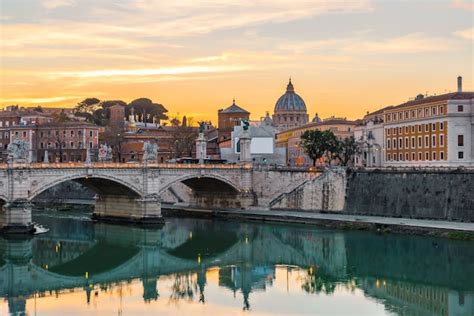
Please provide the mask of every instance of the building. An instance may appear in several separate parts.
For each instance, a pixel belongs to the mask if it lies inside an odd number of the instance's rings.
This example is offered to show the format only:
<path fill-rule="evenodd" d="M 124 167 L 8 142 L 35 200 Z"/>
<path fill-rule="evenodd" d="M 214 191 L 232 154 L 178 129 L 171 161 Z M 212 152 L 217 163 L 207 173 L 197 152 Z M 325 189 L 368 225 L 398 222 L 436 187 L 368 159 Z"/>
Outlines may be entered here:
<path fill-rule="evenodd" d="M 95 125 L 86 122 L 70 121 L 64 122 L 49 122 L 41 124 L 37 123 L 31 123 L 16 125 L 10 128 L 10 142 L 17 138 L 23 139 L 29 144 L 30 152 L 30 161 L 35 162 L 43 162 L 47 153 L 49 162 L 67 162 L 86 161 L 88 148 L 91 155 L 96 155 L 98 147 L 98 134 L 99 128 Z"/>
<path fill-rule="evenodd" d="M 358 144 L 360 151 L 354 156 L 354 165 L 357 167 L 381 167 L 384 162 L 383 151 L 384 153 L 384 130 L 383 123 L 384 111 L 392 107 L 386 107 L 371 113 L 367 113 L 361 121 L 360 120 L 355 128 L 354 126 L 354 136 L 355 140 Z"/>
<path fill-rule="evenodd" d="M 354 135 L 354 128 L 356 127 L 357 121 L 351 121 L 344 118 L 337 118 L 333 116 L 321 121 L 312 122 L 302 126 L 293 128 L 280 132 L 276 136 L 276 146 L 284 148 L 286 149 L 287 164 L 293 166 L 302 166 L 311 165 L 312 163 L 311 159 L 306 155 L 301 145 L 301 137 L 306 131 L 318 129 L 322 131 L 327 130 L 331 131 L 340 139 L 344 139 Z"/>
<path fill-rule="evenodd" d="M 231 137 L 231 134 L 235 126 L 240 126 L 242 120 L 249 120 L 250 113 L 242 108 L 236 104 L 234 98 L 232 105 L 231 105 L 225 109 L 218 109 L 218 135 L 219 143 L 224 141 L 227 145 Z"/>
<path fill-rule="evenodd" d="M 458 92 L 426 97 L 420 94 L 415 99 L 390 108 L 384 111 L 385 166 L 474 166 L 474 92 L 462 92 L 462 78 L 458 76 Z"/>
<path fill-rule="evenodd" d="M 268 114 L 259 121 L 251 121 L 249 127 L 248 132 L 251 139 L 250 149 L 252 161 L 259 164 L 269 164 L 286 165 L 286 149 L 276 146 L 275 136 L 276 134 L 276 130 L 272 125 L 272 121 Z M 235 126 L 231 135 L 230 147 L 220 149 L 221 159 L 224 159 L 231 163 L 238 163 L 240 156 L 240 138 L 244 131 L 242 126 Z"/>
<path fill-rule="evenodd" d="M 291 128 L 302 126 L 308 123 L 308 117 L 306 105 L 302 97 L 301 97 L 295 92 L 294 87 L 292 83 L 290 78 L 286 91 L 277 101 L 275 105 L 273 119 L 273 123 L 277 129 L 281 131 Z"/>

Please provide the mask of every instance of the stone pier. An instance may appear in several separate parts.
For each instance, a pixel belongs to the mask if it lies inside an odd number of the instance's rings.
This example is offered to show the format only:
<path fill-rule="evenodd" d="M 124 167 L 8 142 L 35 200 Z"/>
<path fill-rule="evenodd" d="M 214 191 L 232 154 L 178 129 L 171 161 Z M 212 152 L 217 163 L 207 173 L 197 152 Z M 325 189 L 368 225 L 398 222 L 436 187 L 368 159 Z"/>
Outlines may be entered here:
<path fill-rule="evenodd" d="M 161 214 L 161 202 L 159 197 L 155 194 L 149 195 L 144 197 L 140 197 L 117 195 L 108 194 L 106 195 L 99 195 L 96 200 L 94 213 L 93 215 L 95 219 L 114 222 L 130 222 L 140 224 L 148 224 L 150 225 L 163 224 L 164 220 Z"/>
<path fill-rule="evenodd" d="M 4 233 L 15 234 L 25 234 L 33 233 L 34 229 L 32 221 L 32 217 L 31 213 L 32 207 L 31 203 L 25 200 L 15 200 L 15 201 L 4 203 L 1 208 L 0 217 L 0 232 Z"/>

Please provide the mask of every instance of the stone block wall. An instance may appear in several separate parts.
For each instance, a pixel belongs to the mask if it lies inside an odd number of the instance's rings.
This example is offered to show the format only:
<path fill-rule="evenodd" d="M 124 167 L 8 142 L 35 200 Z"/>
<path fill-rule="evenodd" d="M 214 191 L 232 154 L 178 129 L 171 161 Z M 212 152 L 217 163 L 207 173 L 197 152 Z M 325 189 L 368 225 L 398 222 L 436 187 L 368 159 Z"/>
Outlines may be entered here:
<path fill-rule="evenodd" d="M 474 171 L 464 170 L 442 170 L 436 171 L 422 170 L 389 170 L 375 171 L 355 171 L 349 173 L 347 181 L 346 201 L 345 212 L 352 214 L 373 215 L 450 220 L 467 221 L 474 222 Z"/>
<path fill-rule="evenodd" d="M 310 179 L 305 181 L 292 190 L 284 193 L 278 196 L 270 202 L 270 208 L 277 209 L 288 209 L 311 210 L 318 211 L 322 210 L 337 211 L 342 211 L 344 208 L 344 199 L 346 187 L 346 170 L 342 168 L 338 169 L 329 169 L 316 178 Z"/>

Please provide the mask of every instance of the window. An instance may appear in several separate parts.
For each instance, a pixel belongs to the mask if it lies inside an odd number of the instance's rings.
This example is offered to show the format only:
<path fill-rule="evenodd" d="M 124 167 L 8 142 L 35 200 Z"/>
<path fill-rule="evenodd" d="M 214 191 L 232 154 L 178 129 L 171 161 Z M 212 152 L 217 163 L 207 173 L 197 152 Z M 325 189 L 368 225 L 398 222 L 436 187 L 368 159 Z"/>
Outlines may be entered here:
<path fill-rule="evenodd" d="M 405 160 L 408 161 L 409 161 L 409 156 L 407 152 L 405 155 Z"/>
<path fill-rule="evenodd" d="M 433 152 L 432 155 L 433 160 L 437 160 L 436 153 L 437 152 Z"/>
<path fill-rule="evenodd" d="M 429 124 L 425 124 L 425 132 L 428 132 L 429 130 Z"/>
<path fill-rule="evenodd" d="M 459 112 L 463 112 L 463 105 L 458 105 L 457 110 Z"/>
<path fill-rule="evenodd" d="M 392 134 L 395 135 L 396 133 L 396 128 L 393 128 L 392 130 Z"/>
<path fill-rule="evenodd" d="M 418 154 L 418 160 L 421 161 L 422 159 L 422 154 L 420 151 Z"/>
<path fill-rule="evenodd" d="M 444 152 L 440 152 L 440 160 L 444 160 Z"/>
<path fill-rule="evenodd" d="M 82 136 L 82 131 L 80 129 L 78 132 L 78 136 Z"/>
<path fill-rule="evenodd" d="M 409 112 L 407 111 L 405 111 L 405 119 L 408 119 L 409 117 Z"/>
<path fill-rule="evenodd" d="M 425 147 L 429 147 L 429 136 L 425 136 L 425 141 L 424 145 Z"/>
<path fill-rule="evenodd" d="M 44 144 L 42 141 L 40 144 L 40 149 L 43 149 L 44 148 Z"/>
<path fill-rule="evenodd" d="M 390 135 L 390 129 L 387 129 L 386 131 L 387 135 Z"/>
<path fill-rule="evenodd" d="M 436 129 L 436 123 L 433 123 L 432 126 L 432 131 L 435 131 Z"/>
<path fill-rule="evenodd" d="M 436 146 L 436 135 L 432 135 L 432 142 L 431 146 L 434 147 Z"/>
<path fill-rule="evenodd" d="M 93 137 L 93 131 L 90 131 L 90 137 Z M 92 148 L 92 147 L 91 146 L 91 148 Z"/>
<path fill-rule="evenodd" d="M 415 137 L 411 137 L 411 147 L 412 149 L 415 148 Z"/>
<path fill-rule="evenodd" d="M 418 132 L 421 133 L 422 131 L 422 125 L 418 125 Z"/>
<path fill-rule="evenodd" d="M 422 109 L 418 109 L 418 113 L 417 111 L 418 115 L 418 118 L 422 117 L 422 112 L 423 114 Z"/>
<path fill-rule="evenodd" d="M 390 121 L 391 119 L 391 114 L 387 114 L 387 121 Z"/>
<path fill-rule="evenodd" d="M 402 127 L 399 127 L 398 131 L 400 135 L 401 133 L 402 135 Z"/>
<path fill-rule="evenodd" d="M 74 131 L 72 129 L 70 132 L 71 137 L 75 136 L 74 135 Z"/>
<path fill-rule="evenodd" d="M 93 148 L 93 144 L 91 141 L 89 144 L 89 148 L 92 149 Z M 91 133 L 92 133 L 92 132 L 91 131 Z"/>
<path fill-rule="evenodd" d="M 403 147 L 403 143 L 402 138 L 399 138 L 399 149 L 402 149 Z"/>
<path fill-rule="evenodd" d="M 428 117 L 429 115 L 429 108 L 425 108 L 425 112 L 424 110 L 425 114 L 425 117 Z"/>
<path fill-rule="evenodd" d="M 398 115 L 398 119 L 401 120 L 402 118 L 403 113 L 401 112 L 399 112 Z"/>
<path fill-rule="evenodd" d="M 444 129 L 444 122 L 440 122 L 440 130 L 443 131 Z"/>
<path fill-rule="evenodd" d="M 407 136 L 405 139 L 405 149 L 408 149 L 409 147 L 409 140 Z"/>
<path fill-rule="evenodd" d="M 26 130 L 25 132 L 24 130 L 22 134 L 25 139 L 27 134 L 26 132 Z"/>
<path fill-rule="evenodd" d="M 464 139 L 463 135 L 458 135 L 458 146 L 464 146 Z"/>
<path fill-rule="evenodd" d="M 464 158 L 463 151 L 459 151 L 458 154 L 458 159 L 463 159 Z"/>
<path fill-rule="evenodd" d="M 436 107 L 432 107 L 432 115 L 437 115 L 437 108 Z"/>
<path fill-rule="evenodd" d="M 427 152 L 425 152 L 425 160 L 429 160 L 429 153 Z"/>
<path fill-rule="evenodd" d="M 414 133 L 415 133 L 415 127 L 413 124 L 411 127 L 411 132 Z"/>
<path fill-rule="evenodd" d="M 439 135 L 439 145 L 440 147 L 444 146 L 444 135 Z"/>
<path fill-rule="evenodd" d="M 422 137 L 420 136 L 418 136 L 418 148 L 421 148 L 422 146 Z"/>
<path fill-rule="evenodd" d="M 399 161 L 403 161 L 403 156 L 400 152 L 399 157 Z"/>
<path fill-rule="evenodd" d="M 390 139 L 388 139 L 387 142 L 387 148 L 390 149 L 391 145 L 390 147 L 391 143 Z"/>
<path fill-rule="evenodd" d="M 396 149 L 397 147 L 397 143 L 395 137 L 393 140 L 393 149 Z"/>
<path fill-rule="evenodd" d="M 70 142 L 70 148 L 74 148 L 74 142 Z"/>
<path fill-rule="evenodd" d="M 415 154 L 413 151 L 412 153 L 411 157 L 412 155 L 411 160 L 414 161 L 415 159 Z"/>
<path fill-rule="evenodd" d="M 391 154 L 388 154 L 388 156 L 387 160 L 390 161 L 391 159 Z"/>
<path fill-rule="evenodd" d="M 439 113 L 441 116 L 444 112 L 444 107 L 442 106 L 440 106 L 440 110 Z"/>
<path fill-rule="evenodd" d="M 408 126 L 405 126 L 405 133 L 408 134 L 409 128 Z"/>
<path fill-rule="evenodd" d="M 17 131 L 15 131 L 15 137 L 18 137 L 19 136 L 19 132 Z"/>

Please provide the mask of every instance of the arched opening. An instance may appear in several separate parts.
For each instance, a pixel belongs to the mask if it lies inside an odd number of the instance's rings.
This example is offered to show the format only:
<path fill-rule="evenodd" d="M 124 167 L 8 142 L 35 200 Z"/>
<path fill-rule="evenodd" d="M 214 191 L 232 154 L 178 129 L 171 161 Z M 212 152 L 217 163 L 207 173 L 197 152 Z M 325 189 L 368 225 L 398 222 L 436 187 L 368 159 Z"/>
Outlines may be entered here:
<path fill-rule="evenodd" d="M 140 195 L 138 191 L 118 181 L 99 177 L 90 177 L 85 176 L 77 178 L 65 179 L 64 181 L 55 183 L 49 187 L 41 189 L 41 191 L 32 193 L 31 201 L 34 202 L 73 203 L 89 202 L 92 201 L 95 195 L 113 195 L 133 197 L 139 197 Z"/>
<path fill-rule="evenodd" d="M 212 175 L 200 176 L 192 175 L 177 180 L 172 183 L 162 187 L 162 196 L 165 197 L 171 191 L 178 201 L 185 200 L 191 207 L 212 208 L 239 208 L 247 206 L 248 202 L 243 199 L 242 190 L 233 183 L 227 179 L 217 176 Z M 187 197 L 182 198 L 183 194 Z M 166 199 L 162 199 L 166 202 Z"/>

